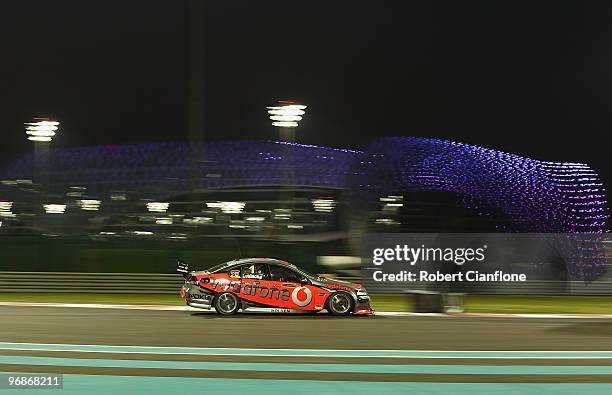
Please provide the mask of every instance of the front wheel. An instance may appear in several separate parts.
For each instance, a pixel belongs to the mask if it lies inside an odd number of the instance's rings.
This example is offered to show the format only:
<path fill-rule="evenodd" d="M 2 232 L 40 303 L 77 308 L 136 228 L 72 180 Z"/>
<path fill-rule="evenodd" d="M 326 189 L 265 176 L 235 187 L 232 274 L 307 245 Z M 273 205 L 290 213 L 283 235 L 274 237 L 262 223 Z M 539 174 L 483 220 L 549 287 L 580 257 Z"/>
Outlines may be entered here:
<path fill-rule="evenodd" d="M 335 315 L 339 316 L 344 315 L 349 315 L 352 311 L 354 306 L 354 302 L 351 296 L 343 292 L 338 292 L 333 294 L 328 298 L 327 305 L 327 310 L 331 315 Z"/>
<path fill-rule="evenodd" d="M 231 315 L 237 313 L 240 307 L 240 302 L 236 295 L 232 293 L 221 293 L 216 299 L 214 305 L 215 309 L 219 314 L 226 315 Z"/>

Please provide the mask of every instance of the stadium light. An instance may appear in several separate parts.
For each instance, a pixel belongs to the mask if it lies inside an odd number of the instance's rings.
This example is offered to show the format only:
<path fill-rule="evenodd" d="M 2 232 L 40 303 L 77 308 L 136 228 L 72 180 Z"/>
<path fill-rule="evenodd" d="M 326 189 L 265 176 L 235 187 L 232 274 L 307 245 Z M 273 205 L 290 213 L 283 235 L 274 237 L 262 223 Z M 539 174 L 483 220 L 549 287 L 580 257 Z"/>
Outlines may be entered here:
<path fill-rule="evenodd" d="M 44 205 L 43 205 L 45 213 L 50 214 L 64 214 L 67 206 L 66 204 L 46 204 Z"/>
<path fill-rule="evenodd" d="M 85 211 L 99 211 L 100 209 L 101 202 L 100 200 L 90 199 L 82 199 L 77 202 L 80 208 Z"/>
<path fill-rule="evenodd" d="M 297 104 L 292 101 L 279 101 L 277 106 L 271 106 L 266 108 L 269 115 L 269 119 L 272 121 L 272 125 L 279 128 L 279 136 L 281 140 L 293 142 L 295 138 L 294 133 L 294 129 L 299 126 L 299 122 L 301 121 L 307 107 L 306 105 Z"/>
<path fill-rule="evenodd" d="M 45 195 L 49 186 L 49 168 L 50 160 L 49 153 L 50 143 L 58 130 L 59 122 L 50 120 L 49 118 L 33 118 L 32 121 L 24 123 L 27 139 L 34 142 L 34 180 L 40 189 L 43 195 Z"/>
<path fill-rule="evenodd" d="M 222 201 L 216 202 L 206 202 L 207 208 L 220 209 L 224 213 L 228 214 L 235 213 L 243 213 L 246 203 L 244 202 Z"/>
<path fill-rule="evenodd" d="M 159 213 L 164 213 L 168 211 L 169 205 L 171 203 L 163 202 L 150 202 L 146 203 L 147 210 L 150 212 Z"/>
<path fill-rule="evenodd" d="M 0 217 L 16 217 L 16 215 L 12 212 L 13 202 L 11 201 L 0 201 Z"/>
<path fill-rule="evenodd" d="M 60 123 L 56 121 L 52 121 L 47 118 L 34 118 L 32 122 L 28 122 L 24 124 L 25 126 L 27 138 L 28 140 L 38 142 L 50 142 L 55 135 Z"/>
<path fill-rule="evenodd" d="M 311 201 L 314 208 L 316 212 L 324 212 L 331 213 L 334 209 L 336 205 L 336 201 L 332 198 L 319 198 L 317 199 L 312 199 Z"/>
<path fill-rule="evenodd" d="M 273 126 L 294 128 L 298 126 L 298 122 L 302 120 L 302 117 L 305 113 L 307 106 L 294 103 L 290 101 L 279 101 L 277 106 L 267 107 L 268 113 Z"/>

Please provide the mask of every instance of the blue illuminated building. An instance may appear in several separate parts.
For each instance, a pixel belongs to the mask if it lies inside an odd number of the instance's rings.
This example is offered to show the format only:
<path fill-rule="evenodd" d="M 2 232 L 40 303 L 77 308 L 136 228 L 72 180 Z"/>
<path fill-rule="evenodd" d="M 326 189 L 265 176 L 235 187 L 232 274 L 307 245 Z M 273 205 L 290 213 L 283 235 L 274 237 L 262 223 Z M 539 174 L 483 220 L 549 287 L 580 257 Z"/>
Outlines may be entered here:
<path fill-rule="evenodd" d="M 406 190 L 426 190 L 451 192 L 461 196 L 461 204 L 476 209 L 494 208 L 505 215 L 510 221 L 522 224 L 522 230 L 537 232 L 575 232 L 602 233 L 608 230 L 609 212 L 605 188 L 596 172 L 586 164 L 542 161 L 468 144 L 425 138 L 397 137 L 374 140 L 362 151 L 277 142 L 249 141 L 219 141 L 196 146 L 195 162 L 192 148 L 187 143 L 167 143 L 101 146 L 77 148 L 55 148 L 50 151 L 49 166 L 50 188 L 58 194 L 73 186 L 85 187 L 88 194 L 104 201 L 113 191 L 123 191 L 143 197 L 159 199 L 201 189 L 292 185 L 347 190 L 366 195 L 400 194 Z M 33 178 L 33 155 L 25 155 L 0 168 L 3 191 L 9 190 L 7 181 Z"/>

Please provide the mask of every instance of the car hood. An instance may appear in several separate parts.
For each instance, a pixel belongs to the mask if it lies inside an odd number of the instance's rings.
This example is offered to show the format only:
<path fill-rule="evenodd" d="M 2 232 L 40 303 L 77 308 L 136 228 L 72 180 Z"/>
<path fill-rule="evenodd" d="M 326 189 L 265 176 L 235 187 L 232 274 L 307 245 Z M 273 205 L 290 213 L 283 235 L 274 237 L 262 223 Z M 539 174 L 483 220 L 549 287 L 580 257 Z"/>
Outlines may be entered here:
<path fill-rule="evenodd" d="M 344 287 L 352 289 L 359 289 L 363 287 L 359 284 L 354 283 L 342 280 L 335 279 L 331 278 L 324 278 L 320 277 L 313 283 L 320 286 L 329 286 L 335 288 L 340 287 Z"/>

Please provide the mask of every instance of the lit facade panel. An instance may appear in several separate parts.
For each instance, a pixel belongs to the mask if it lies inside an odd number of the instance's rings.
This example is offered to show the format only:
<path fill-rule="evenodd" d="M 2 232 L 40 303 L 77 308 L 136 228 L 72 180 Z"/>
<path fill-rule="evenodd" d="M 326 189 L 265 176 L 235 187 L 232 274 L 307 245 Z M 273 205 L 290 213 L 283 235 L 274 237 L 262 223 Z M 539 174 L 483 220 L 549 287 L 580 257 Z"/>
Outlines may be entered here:
<path fill-rule="evenodd" d="M 167 143 L 101 146 L 80 148 L 53 148 L 50 152 L 49 176 L 52 189 L 65 189 L 76 186 L 84 186 L 91 195 L 109 195 L 114 191 L 129 191 L 148 198 L 170 196 L 192 190 L 194 186 L 193 174 L 197 175 L 195 183 L 196 188 L 218 188 L 247 186 L 286 185 L 349 189 L 361 195 L 390 195 L 412 189 L 448 191 L 463 196 L 465 205 L 475 209 L 491 207 L 501 211 L 509 220 L 521 224 L 520 231 L 541 232 L 569 232 L 602 233 L 608 231 L 609 211 L 605 188 L 597 173 L 586 164 L 540 161 L 473 145 L 426 138 L 399 137 L 376 139 L 362 151 L 280 142 L 244 141 L 219 141 L 196 146 L 202 157 L 195 170 L 191 166 L 191 147 L 184 143 Z M 26 155 L 0 168 L 0 180 L 32 179 L 34 155 Z M 294 150 L 292 161 L 285 158 L 288 143 Z"/>

